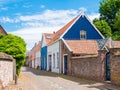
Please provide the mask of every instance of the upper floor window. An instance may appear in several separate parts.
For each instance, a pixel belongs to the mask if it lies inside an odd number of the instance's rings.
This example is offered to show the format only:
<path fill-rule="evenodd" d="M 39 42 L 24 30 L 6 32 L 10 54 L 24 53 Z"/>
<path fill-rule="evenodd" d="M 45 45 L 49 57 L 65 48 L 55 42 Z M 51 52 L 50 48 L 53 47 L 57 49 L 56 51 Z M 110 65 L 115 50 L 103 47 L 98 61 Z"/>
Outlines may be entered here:
<path fill-rule="evenodd" d="M 80 33 L 80 39 L 82 40 L 86 39 L 86 31 L 85 30 L 81 30 Z"/>

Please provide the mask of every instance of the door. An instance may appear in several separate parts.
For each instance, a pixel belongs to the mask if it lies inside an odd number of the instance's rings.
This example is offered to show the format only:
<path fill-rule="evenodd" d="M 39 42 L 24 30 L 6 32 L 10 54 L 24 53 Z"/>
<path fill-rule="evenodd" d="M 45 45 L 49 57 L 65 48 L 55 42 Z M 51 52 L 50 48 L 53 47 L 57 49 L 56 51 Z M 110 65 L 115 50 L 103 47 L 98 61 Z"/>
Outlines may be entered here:
<path fill-rule="evenodd" d="M 49 62 L 48 60 L 49 64 L 49 71 L 51 71 L 51 60 L 52 58 L 51 57 L 53 56 L 49 55 L 49 60 L 48 58 Z"/>
<path fill-rule="evenodd" d="M 64 57 L 64 74 L 67 75 L 68 71 L 68 56 L 66 54 Z"/>
<path fill-rule="evenodd" d="M 110 76 L 111 76 L 110 73 L 111 75 L 110 68 L 110 54 L 109 51 L 106 55 L 106 80 L 110 80 L 111 79 Z"/>

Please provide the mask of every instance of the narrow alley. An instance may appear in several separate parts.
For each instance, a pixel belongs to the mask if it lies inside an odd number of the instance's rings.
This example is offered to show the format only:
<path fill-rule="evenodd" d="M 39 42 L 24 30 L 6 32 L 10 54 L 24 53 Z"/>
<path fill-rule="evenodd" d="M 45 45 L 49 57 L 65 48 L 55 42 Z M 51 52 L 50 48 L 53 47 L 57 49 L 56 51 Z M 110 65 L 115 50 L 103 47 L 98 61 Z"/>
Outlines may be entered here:
<path fill-rule="evenodd" d="M 63 75 L 58 74 L 44 71 L 33 69 L 24 67 L 23 66 L 22 71 L 20 75 L 18 80 L 18 84 L 16 85 L 11 85 L 7 88 L 4 90 L 120 90 L 120 87 L 115 86 L 110 84 L 102 83 L 97 82 L 83 79 L 78 78 L 69 76 Z"/>

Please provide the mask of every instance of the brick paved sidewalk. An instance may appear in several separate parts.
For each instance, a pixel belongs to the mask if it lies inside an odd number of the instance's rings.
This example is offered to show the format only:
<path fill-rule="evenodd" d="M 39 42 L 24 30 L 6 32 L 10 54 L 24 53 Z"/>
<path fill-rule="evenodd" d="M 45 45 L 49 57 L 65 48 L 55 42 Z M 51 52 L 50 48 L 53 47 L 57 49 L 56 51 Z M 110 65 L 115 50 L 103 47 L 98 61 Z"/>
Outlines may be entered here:
<path fill-rule="evenodd" d="M 23 68 L 20 76 L 18 80 L 18 84 L 16 85 L 12 84 L 8 87 L 5 89 L 3 90 L 120 90 L 120 87 L 115 86 L 110 84 L 102 83 L 97 82 L 83 79 L 78 78 L 69 76 L 63 75 L 58 74 L 44 71 L 38 70 L 27 68 Z"/>

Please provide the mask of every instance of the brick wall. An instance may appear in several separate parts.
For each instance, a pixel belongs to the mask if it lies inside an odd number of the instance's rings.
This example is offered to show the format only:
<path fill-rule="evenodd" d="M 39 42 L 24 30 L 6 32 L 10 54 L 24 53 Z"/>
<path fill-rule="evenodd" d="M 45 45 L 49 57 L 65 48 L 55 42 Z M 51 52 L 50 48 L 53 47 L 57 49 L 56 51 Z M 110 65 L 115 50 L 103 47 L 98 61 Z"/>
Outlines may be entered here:
<path fill-rule="evenodd" d="M 71 67 L 71 63 L 69 61 L 71 57 L 71 53 L 72 54 L 67 48 L 65 44 L 61 41 L 61 73 L 65 73 L 63 71 L 63 58 L 66 53 L 68 56 L 68 70 L 69 74 L 70 72 L 69 68 Z"/>
<path fill-rule="evenodd" d="M 64 54 L 67 54 L 68 56 L 68 74 L 73 76 L 80 77 L 84 78 L 91 79 L 99 81 L 104 81 L 106 79 L 105 76 L 106 70 L 105 72 L 106 68 L 105 70 L 106 66 L 105 67 L 106 62 L 106 55 L 107 51 L 106 50 L 98 51 L 99 52 L 98 55 L 92 56 L 81 56 L 77 57 L 79 56 L 73 57 L 73 56 L 72 52 L 69 51 L 62 41 L 61 44 L 61 50 L 62 48 L 61 52 L 62 50 L 61 55 L 61 61 L 62 67 L 61 69 L 63 73 L 63 58 Z"/>
<path fill-rule="evenodd" d="M 0 53 L 0 82 L 1 82 L 3 87 L 7 86 L 14 78 L 15 71 L 14 68 L 14 59 L 10 56 L 6 54 L 2 53 Z"/>
<path fill-rule="evenodd" d="M 114 84 L 120 85 L 120 48 L 114 48 L 110 50 L 110 54 L 111 66 L 111 82 Z"/>
<path fill-rule="evenodd" d="M 105 62 L 106 56 L 105 58 L 106 52 L 107 51 L 99 51 L 99 52 L 98 56 L 84 56 L 84 57 L 82 56 L 78 58 L 73 58 L 70 60 L 71 64 L 71 75 L 83 78 L 96 80 L 99 81 L 104 81 L 105 79 Z"/>

